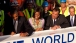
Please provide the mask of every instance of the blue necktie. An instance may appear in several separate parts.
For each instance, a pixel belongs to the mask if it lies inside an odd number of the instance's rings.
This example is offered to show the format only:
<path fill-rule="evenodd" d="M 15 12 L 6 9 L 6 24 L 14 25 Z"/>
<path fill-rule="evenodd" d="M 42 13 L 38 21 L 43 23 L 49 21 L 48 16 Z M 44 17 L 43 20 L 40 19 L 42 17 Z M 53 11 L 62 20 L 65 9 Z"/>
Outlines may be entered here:
<path fill-rule="evenodd" d="M 72 15 L 71 22 L 71 26 L 73 26 L 73 17 Z"/>

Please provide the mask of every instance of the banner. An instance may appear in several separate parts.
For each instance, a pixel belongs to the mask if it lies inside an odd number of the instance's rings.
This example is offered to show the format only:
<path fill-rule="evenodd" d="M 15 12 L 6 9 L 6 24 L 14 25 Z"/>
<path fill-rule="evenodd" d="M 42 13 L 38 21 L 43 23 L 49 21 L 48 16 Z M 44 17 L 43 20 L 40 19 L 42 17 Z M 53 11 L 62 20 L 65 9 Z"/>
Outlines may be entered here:
<path fill-rule="evenodd" d="M 71 27 L 67 28 L 64 28 L 56 30 L 48 30 L 36 32 L 34 32 L 32 36 L 26 37 L 20 37 L 19 34 L 13 36 L 7 35 L 9 36 L 1 36 L 0 39 L 0 43 L 76 43 L 76 27 Z"/>

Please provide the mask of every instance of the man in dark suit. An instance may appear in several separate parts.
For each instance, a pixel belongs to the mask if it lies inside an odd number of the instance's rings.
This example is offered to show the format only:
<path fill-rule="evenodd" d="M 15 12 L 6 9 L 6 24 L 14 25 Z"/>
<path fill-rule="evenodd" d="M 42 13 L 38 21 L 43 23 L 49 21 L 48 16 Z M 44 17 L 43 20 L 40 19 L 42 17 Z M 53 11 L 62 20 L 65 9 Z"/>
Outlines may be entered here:
<path fill-rule="evenodd" d="M 69 26 L 69 24 L 67 20 L 64 16 L 59 14 L 60 10 L 59 8 L 54 8 L 52 12 L 52 15 L 49 16 L 47 20 L 47 23 L 45 25 L 45 29 L 55 29 L 53 30 L 60 28 L 65 28 Z"/>
<path fill-rule="evenodd" d="M 33 29 L 30 25 L 25 17 L 17 16 L 20 15 L 16 12 L 11 11 L 14 13 L 11 13 L 11 18 L 10 16 L 8 20 L 10 21 L 6 21 L 5 24 L 4 31 L 4 35 L 8 35 L 11 34 L 12 35 L 18 33 L 24 33 L 28 35 L 31 35 L 32 34 L 34 30 Z"/>
<path fill-rule="evenodd" d="M 70 8 L 69 6 L 69 9 L 70 15 L 66 17 L 70 25 L 70 27 L 75 26 L 76 26 L 76 20 L 75 9 L 72 5 Z"/>

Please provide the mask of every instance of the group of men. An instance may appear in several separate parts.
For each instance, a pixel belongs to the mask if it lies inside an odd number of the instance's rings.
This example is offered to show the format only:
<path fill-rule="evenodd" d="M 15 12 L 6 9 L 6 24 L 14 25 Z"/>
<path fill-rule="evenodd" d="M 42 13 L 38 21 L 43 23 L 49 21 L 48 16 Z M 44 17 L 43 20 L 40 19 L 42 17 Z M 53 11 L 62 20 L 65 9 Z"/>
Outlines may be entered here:
<path fill-rule="evenodd" d="M 54 29 L 55 30 L 56 29 L 69 27 L 76 26 L 76 22 L 75 24 L 76 20 L 75 9 L 72 5 L 70 8 L 69 6 L 69 11 L 70 15 L 66 17 L 64 15 L 60 14 L 59 15 L 60 11 L 58 8 L 54 8 L 52 12 L 51 17 L 50 15 L 47 19 L 47 23 L 45 25 L 45 29 Z"/>

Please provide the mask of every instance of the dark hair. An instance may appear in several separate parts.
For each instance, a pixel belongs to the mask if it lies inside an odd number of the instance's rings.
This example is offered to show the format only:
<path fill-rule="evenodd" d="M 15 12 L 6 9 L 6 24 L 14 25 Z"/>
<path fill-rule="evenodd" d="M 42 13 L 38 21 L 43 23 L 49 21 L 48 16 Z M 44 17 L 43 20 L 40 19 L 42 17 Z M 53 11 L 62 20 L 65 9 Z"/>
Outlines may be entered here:
<path fill-rule="evenodd" d="M 42 19 L 42 12 L 40 7 L 39 7 L 37 8 L 36 8 L 33 14 L 33 18 L 35 18 L 35 13 L 38 12 L 40 13 L 40 18 L 38 19 Z"/>
<path fill-rule="evenodd" d="M 60 14 L 60 9 L 57 7 L 52 10 L 54 11 L 58 11 Z"/>
<path fill-rule="evenodd" d="M 10 12 L 11 17 L 13 17 L 14 13 L 18 11 L 17 10 L 13 8 L 12 8 Z"/>
<path fill-rule="evenodd" d="M 73 8 L 75 10 L 74 6 L 70 6 L 69 9 L 69 10 Z"/>

